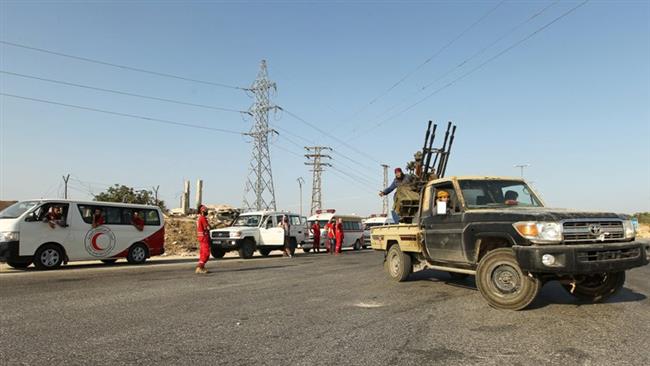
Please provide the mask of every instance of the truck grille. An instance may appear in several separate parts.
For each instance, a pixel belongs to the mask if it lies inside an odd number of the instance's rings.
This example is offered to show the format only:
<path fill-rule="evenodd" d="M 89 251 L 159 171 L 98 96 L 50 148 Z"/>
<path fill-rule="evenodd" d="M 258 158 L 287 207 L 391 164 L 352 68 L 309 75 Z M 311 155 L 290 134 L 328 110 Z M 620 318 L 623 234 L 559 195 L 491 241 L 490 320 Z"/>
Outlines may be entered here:
<path fill-rule="evenodd" d="M 583 262 L 592 262 L 614 260 L 618 260 L 638 258 L 640 254 L 640 247 L 630 248 L 612 250 L 610 249 L 583 251 L 576 252 L 577 257 L 578 261 Z"/>
<path fill-rule="evenodd" d="M 601 221 L 597 220 L 588 220 L 584 221 L 572 221 L 564 222 L 563 227 L 563 232 L 564 242 L 583 242 L 606 241 L 616 241 L 624 239 L 624 230 L 622 221 L 618 220 L 605 220 Z"/>
<path fill-rule="evenodd" d="M 211 235 L 212 238 L 225 238 L 229 237 L 229 232 L 222 232 L 214 231 L 216 232 L 212 232 Z"/>

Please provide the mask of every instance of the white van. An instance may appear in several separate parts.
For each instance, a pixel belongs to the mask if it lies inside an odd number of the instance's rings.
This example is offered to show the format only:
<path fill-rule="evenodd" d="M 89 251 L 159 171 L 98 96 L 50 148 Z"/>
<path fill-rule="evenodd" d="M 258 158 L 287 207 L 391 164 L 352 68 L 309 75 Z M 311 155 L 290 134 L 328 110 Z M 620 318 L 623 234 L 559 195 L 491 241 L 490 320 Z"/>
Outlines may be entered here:
<path fill-rule="evenodd" d="M 390 225 L 394 223 L 392 218 L 384 214 L 379 215 L 372 215 L 363 221 L 364 235 L 363 248 L 369 247 L 371 243 L 370 244 L 371 239 L 370 234 L 371 228 L 377 226 Z"/>
<path fill-rule="evenodd" d="M 263 256 L 268 256 L 272 250 L 281 250 L 284 246 L 284 231 L 279 225 L 284 215 L 289 218 L 290 228 L 290 237 L 292 252 L 300 244 L 304 244 L 307 239 L 307 227 L 306 218 L 294 213 L 275 211 L 258 211 L 244 213 L 238 216 L 230 227 L 210 230 L 211 250 L 212 257 L 221 258 L 229 251 L 237 251 L 240 257 L 246 259 L 252 258 L 256 249 Z"/>
<path fill-rule="evenodd" d="M 309 238 L 302 246 L 304 252 L 309 252 L 313 247 L 313 233 L 311 228 L 315 221 L 318 221 L 321 228 L 320 242 L 319 246 L 321 250 L 325 248 L 327 233 L 325 229 L 325 225 L 332 220 L 337 220 L 341 217 L 343 224 L 344 240 L 343 238 L 342 248 L 353 248 L 355 251 L 361 249 L 363 242 L 362 220 L 360 216 L 337 214 L 335 209 L 329 209 L 325 210 L 316 210 L 316 213 L 308 218 Z"/>
<path fill-rule="evenodd" d="M 53 269 L 70 261 L 91 260 L 101 260 L 106 263 L 113 263 L 119 258 L 126 258 L 128 262 L 137 264 L 144 263 L 148 257 L 164 254 L 164 220 L 161 210 L 155 206 L 102 202 L 86 202 L 67 200 L 41 200 L 20 201 L 0 212 L 0 261 L 7 262 L 11 267 L 24 269 L 32 263 L 39 269 Z M 93 213 L 97 213 L 97 225 L 93 225 Z M 58 209 L 60 214 L 52 215 Z"/>

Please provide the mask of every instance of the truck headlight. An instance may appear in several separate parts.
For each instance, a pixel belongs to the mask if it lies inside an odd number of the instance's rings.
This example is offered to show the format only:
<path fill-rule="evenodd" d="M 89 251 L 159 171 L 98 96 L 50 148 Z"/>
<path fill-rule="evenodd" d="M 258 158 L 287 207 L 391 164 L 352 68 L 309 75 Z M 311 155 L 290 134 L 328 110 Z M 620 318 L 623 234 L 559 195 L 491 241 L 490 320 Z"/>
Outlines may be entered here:
<path fill-rule="evenodd" d="M 635 238 L 636 235 L 636 231 L 633 222 L 630 220 L 624 220 L 623 223 L 625 238 L 626 239 L 631 239 Z"/>
<path fill-rule="evenodd" d="M 558 243 L 562 241 L 562 225 L 556 222 L 518 222 L 513 224 L 513 226 L 518 233 L 523 237 L 537 244 L 545 244 Z"/>
<path fill-rule="evenodd" d="M 19 232 L 0 232 L 0 242 L 19 241 Z"/>
<path fill-rule="evenodd" d="M 230 233 L 230 238 L 241 238 L 242 231 L 241 233 L 241 231 L 233 231 L 231 232 Z"/>

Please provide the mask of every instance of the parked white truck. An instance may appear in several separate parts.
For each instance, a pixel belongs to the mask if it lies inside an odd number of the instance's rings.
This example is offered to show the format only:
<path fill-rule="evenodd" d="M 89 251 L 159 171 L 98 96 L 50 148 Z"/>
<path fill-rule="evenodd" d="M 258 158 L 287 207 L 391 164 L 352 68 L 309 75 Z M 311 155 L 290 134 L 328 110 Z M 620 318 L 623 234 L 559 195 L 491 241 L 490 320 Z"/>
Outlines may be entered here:
<path fill-rule="evenodd" d="M 240 214 L 230 227 L 210 230 L 211 252 L 213 257 L 221 258 L 229 251 L 238 251 L 240 257 L 246 259 L 251 258 L 257 249 L 262 256 L 268 256 L 271 251 L 282 249 L 284 244 L 284 231 L 279 225 L 284 215 L 289 218 L 290 226 L 290 240 L 292 251 L 300 244 L 304 244 L 308 235 L 307 222 L 306 218 L 294 213 L 275 211 L 258 211 Z"/>

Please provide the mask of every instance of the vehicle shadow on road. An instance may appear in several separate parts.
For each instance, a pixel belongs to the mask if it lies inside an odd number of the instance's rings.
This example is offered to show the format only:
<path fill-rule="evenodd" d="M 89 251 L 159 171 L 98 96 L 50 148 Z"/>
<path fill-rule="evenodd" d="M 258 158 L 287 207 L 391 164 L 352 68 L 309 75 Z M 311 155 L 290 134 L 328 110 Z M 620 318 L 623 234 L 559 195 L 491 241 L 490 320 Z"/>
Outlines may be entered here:
<path fill-rule="evenodd" d="M 535 301 L 528 307 L 524 310 L 531 310 L 540 309 L 550 305 L 568 305 L 579 306 L 596 305 L 596 303 L 581 301 L 570 294 L 556 281 L 550 281 L 544 285 Z M 416 272 L 409 276 L 409 280 L 414 282 L 421 281 L 438 282 L 447 285 L 455 287 L 478 291 L 476 285 L 474 276 L 469 276 L 465 278 L 453 278 L 451 274 L 441 271 L 429 269 Z M 635 302 L 642 301 L 648 298 L 646 295 L 637 292 L 631 289 L 625 287 L 617 293 L 600 304 Z"/>

